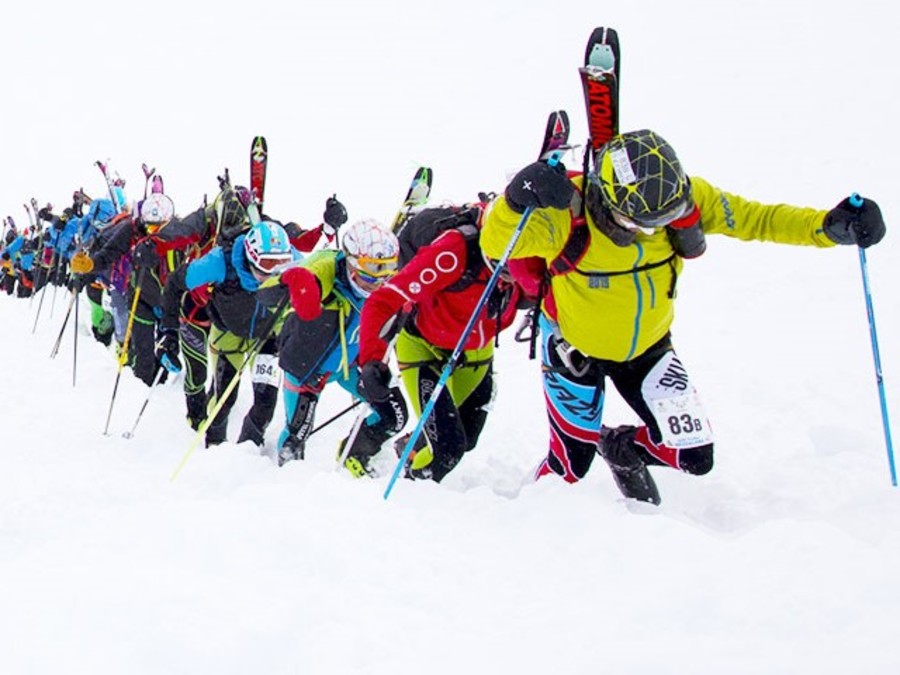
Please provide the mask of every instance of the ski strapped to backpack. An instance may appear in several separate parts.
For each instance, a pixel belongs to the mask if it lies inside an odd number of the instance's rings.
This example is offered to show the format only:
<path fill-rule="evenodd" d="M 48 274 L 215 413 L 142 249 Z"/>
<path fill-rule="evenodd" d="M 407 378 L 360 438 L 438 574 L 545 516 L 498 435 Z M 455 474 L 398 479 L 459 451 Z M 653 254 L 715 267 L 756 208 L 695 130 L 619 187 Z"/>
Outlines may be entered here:
<path fill-rule="evenodd" d="M 406 196 L 391 225 L 391 229 L 396 235 L 413 214 L 424 207 L 429 197 L 433 180 L 433 174 L 431 168 L 422 166 L 417 169 L 409 187 Z"/>
<path fill-rule="evenodd" d="M 581 77 L 588 117 L 589 133 L 589 147 L 585 154 L 589 157 L 619 132 L 619 99 L 620 55 L 619 40 L 616 32 L 613 28 L 597 27 L 592 33 L 587 43 L 584 64 L 579 70 Z"/>
<path fill-rule="evenodd" d="M 256 136 L 252 141 L 250 157 L 250 176 L 251 192 L 261 211 L 264 202 L 268 155 L 267 142 L 264 136 Z"/>

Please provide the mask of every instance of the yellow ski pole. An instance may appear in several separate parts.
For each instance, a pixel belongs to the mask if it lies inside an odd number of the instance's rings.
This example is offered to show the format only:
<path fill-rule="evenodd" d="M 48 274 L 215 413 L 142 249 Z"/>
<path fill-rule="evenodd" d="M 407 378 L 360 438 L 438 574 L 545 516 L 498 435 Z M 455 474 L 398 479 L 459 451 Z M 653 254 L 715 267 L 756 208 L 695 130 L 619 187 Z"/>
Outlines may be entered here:
<path fill-rule="evenodd" d="M 108 430 L 120 380 L 122 371 L 127 360 L 128 353 L 128 349 L 138 302 L 141 292 L 144 269 L 142 268 L 139 273 L 134 295 L 126 328 L 123 344 L 119 355 L 117 371 L 114 386 L 104 429 L 103 434 L 108 435 Z"/>
<path fill-rule="evenodd" d="M 239 381 L 242 373 L 248 363 L 254 359 L 274 328 L 289 300 L 289 296 L 285 295 L 270 318 L 270 323 L 257 339 L 253 347 L 246 352 L 244 360 L 221 395 L 217 399 L 211 411 L 208 411 L 206 419 L 199 425 L 193 441 L 170 477 L 170 481 L 174 481 L 200 443 L 207 430 L 215 419 Z"/>

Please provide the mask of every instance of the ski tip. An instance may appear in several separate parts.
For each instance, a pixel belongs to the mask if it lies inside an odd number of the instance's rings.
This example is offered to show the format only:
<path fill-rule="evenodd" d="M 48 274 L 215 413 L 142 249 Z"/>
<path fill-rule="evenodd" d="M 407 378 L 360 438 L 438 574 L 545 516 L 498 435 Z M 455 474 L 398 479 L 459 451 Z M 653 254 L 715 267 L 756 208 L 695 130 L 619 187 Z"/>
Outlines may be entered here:
<path fill-rule="evenodd" d="M 615 29 L 607 27 L 596 27 L 592 33 L 587 43 L 584 61 L 584 66 L 590 66 L 607 71 L 612 71 L 618 67 L 617 59 L 619 52 L 619 41 Z"/>

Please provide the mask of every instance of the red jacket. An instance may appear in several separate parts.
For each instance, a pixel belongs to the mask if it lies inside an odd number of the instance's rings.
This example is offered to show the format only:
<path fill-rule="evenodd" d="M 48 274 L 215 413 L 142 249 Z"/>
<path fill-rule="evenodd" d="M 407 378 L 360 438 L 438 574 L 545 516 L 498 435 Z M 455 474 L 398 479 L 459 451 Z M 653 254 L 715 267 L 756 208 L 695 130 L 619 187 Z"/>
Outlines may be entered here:
<path fill-rule="evenodd" d="M 418 250 L 413 258 L 389 281 L 379 288 L 364 302 L 361 314 L 360 343 L 360 365 L 372 360 L 382 360 L 388 345 L 379 335 L 382 328 L 388 320 L 402 310 L 415 308 L 414 325 L 418 333 L 434 346 L 451 351 L 455 348 L 484 290 L 491 272 L 478 256 L 481 264 L 469 265 L 470 269 L 478 269 L 476 280 L 460 289 L 448 289 L 462 278 L 467 269 L 469 247 L 464 236 L 458 230 L 448 230 L 440 235 L 433 243 Z M 487 302 L 465 344 L 466 350 L 484 347 L 491 342 L 498 330 L 497 317 L 488 317 Z M 504 304 L 499 329 L 504 329 L 514 321 L 521 290 L 502 280 L 497 286 L 510 293 L 509 301 Z"/>

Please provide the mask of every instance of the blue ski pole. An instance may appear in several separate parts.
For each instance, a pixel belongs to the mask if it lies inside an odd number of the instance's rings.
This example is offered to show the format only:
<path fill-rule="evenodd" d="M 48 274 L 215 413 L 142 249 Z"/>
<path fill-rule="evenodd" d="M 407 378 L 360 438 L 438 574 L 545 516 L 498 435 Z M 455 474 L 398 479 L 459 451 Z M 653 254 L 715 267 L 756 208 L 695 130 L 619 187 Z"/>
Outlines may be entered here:
<path fill-rule="evenodd" d="M 866 306 L 869 329 L 871 341 L 875 371 L 880 403 L 884 433 L 887 451 L 890 475 L 892 486 L 898 487 L 887 405 L 883 380 L 879 349 L 873 307 L 869 282 L 865 249 L 861 245 L 858 249 Z M 850 205 L 856 208 L 861 208 L 864 202 L 859 194 L 854 193 L 850 198 Z"/>
<path fill-rule="evenodd" d="M 384 493 L 384 500 L 388 499 L 395 483 L 412 450 L 415 443 L 421 433 L 428 418 L 464 350 L 466 342 L 491 294 L 499 281 L 501 270 L 508 260 L 534 208 L 529 206 L 524 212 L 512 235 L 503 255 L 497 263 L 475 308 L 461 335 L 459 340 L 447 362 L 442 369 L 439 379 L 433 391 L 421 413 L 417 424 L 408 439 Z"/>

